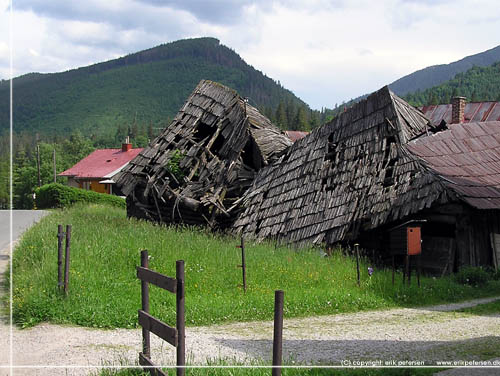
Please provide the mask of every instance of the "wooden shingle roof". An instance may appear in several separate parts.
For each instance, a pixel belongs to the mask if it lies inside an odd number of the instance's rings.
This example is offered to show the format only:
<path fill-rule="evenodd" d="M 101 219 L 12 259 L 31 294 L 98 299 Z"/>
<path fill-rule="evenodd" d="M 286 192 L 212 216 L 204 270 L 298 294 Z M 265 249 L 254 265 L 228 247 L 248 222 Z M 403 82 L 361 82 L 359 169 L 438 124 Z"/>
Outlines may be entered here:
<path fill-rule="evenodd" d="M 139 154 L 119 176 L 117 182 L 132 204 L 136 203 L 146 213 L 145 217 L 165 222 L 183 222 L 216 225 L 218 216 L 232 217 L 230 213 L 235 202 L 251 184 L 257 171 L 262 167 L 273 161 L 282 151 L 293 143 L 264 116 L 251 106 L 233 90 L 215 82 L 202 80 L 195 89 L 168 127 Z M 185 221 L 189 215 L 192 221 Z"/>
<path fill-rule="evenodd" d="M 360 229 L 372 229 L 389 222 L 398 220 L 438 202 L 446 202 L 450 197 L 441 180 L 424 169 L 418 159 L 405 148 L 408 141 L 428 131 L 428 121 L 425 116 L 384 87 L 349 109 L 327 124 L 315 130 L 308 136 L 295 142 L 276 162 L 260 171 L 253 184 L 244 197 L 244 209 L 234 224 L 235 232 L 258 238 L 277 238 L 285 241 L 299 243 L 332 243 L 355 238 Z"/>

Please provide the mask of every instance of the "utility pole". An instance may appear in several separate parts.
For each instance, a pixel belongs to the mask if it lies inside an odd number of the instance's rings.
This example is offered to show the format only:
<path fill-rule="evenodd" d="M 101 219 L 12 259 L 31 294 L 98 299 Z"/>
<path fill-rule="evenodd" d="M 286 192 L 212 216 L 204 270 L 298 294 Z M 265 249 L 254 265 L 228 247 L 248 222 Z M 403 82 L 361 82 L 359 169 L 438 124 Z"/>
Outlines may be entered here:
<path fill-rule="evenodd" d="M 56 151 L 57 150 L 53 149 L 53 180 L 55 184 L 56 182 L 56 176 L 57 178 L 56 171 Z"/>
<path fill-rule="evenodd" d="M 40 165 L 40 153 L 39 146 L 37 143 L 37 167 L 38 183 L 38 187 L 41 187 L 41 182 Z"/>

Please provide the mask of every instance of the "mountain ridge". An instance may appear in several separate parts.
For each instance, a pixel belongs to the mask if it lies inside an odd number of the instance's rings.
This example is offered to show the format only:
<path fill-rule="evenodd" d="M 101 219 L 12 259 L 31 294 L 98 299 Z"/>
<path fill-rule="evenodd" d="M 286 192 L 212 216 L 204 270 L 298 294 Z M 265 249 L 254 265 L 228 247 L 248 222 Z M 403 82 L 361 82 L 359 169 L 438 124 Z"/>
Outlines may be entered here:
<path fill-rule="evenodd" d="M 442 64 L 430 66 L 416 71 L 393 82 L 388 85 L 391 90 L 399 96 L 403 96 L 411 92 L 418 90 L 424 90 L 440 84 L 446 81 L 453 79 L 458 73 L 462 73 L 470 69 L 474 66 L 489 66 L 500 60 L 500 45 L 488 50 L 475 54 L 467 56 L 461 59 L 448 64 Z"/>
<path fill-rule="evenodd" d="M 458 75 L 466 72 L 475 66 L 482 67 L 488 67 L 500 61 L 500 45 L 491 49 L 472 55 L 467 56 L 452 63 L 435 65 L 421 69 L 400 78 L 387 85 L 391 91 L 402 98 L 411 97 L 413 101 L 418 92 L 428 91 L 437 86 L 452 80 Z M 331 111 L 334 117 L 343 111 L 344 106 L 349 107 L 365 98 L 370 94 L 364 94 L 343 103 Z M 421 105 L 422 101 L 414 101 L 414 103 Z"/>
<path fill-rule="evenodd" d="M 251 104 L 272 114 L 281 102 L 290 104 L 295 110 L 302 107 L 310 111 L 309 106 L 289 90 L 248 64 L 234 51 L 223 45 L 215 38 L 192 38 L 167 43 L 115 59 L 57 73 L 31 73 L 13 78 L 15 131 L 39 132 L 43 134 L 68 134 L 77 129 L 90 136 L 110 138 L 119 126 L 125 124 L 153 124 L 161 128 L 172 118 L 201 79 L 207 79 L 219 82 L 236 90 L 242 96 L 249 97 Z M 7 129 L 9 109 L 8 81 L 1 81 L 0 86 L 0 131 Z"/>

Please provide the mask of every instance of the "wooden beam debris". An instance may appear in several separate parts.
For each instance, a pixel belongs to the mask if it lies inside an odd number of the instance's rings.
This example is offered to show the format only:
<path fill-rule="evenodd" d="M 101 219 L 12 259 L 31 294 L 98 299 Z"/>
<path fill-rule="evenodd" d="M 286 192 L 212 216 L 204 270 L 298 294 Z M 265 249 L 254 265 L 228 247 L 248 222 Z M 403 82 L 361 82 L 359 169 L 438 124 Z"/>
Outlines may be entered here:
<path fill-rule="evenodd" d="M 225 228 L 231 225 L 238 213 L 237 206 L 242 195 L 251 184 L 258 170 L 278 158 L 281 152 L 292 144 L 288 137 L 255 109 L 244 101 L 235 91 L 214 82 L 202 80 L 169 126 L 118 175 L 116 180 L 122 191 L 127 197 L 127 215 L 161 222 L 197 225 L 207 225 L 213 228 Z"/>

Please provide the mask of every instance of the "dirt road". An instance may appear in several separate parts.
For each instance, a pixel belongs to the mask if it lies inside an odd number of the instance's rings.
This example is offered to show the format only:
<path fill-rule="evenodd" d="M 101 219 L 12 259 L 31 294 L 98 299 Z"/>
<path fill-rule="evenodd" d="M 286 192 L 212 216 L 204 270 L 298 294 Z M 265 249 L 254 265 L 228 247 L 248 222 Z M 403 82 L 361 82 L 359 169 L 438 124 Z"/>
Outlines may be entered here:
<path fill-rule="evenodd" d="M 285 320 L 284 327 L 284 358 L 290 361 L 328 365 L 357 365 L 361 362 L 410 361 L 428 364 L 443 360 L 469 360 L 499 357 L 500 344 L 500 315 L 490 316 L 480 316 L 454 312 L 450 310 L 486 302 L 492 299 L 482 299 L 466 303 L 415 309 L 400 309 Z M 36 366 L 34 368 L 14 368 L 14 375 L 86 375 L 102 365 L 134 365 L 141 347 L 140 330 L 99 330 L 43 324 L 30 329 L 13 331 L 14 365 L 19 366 Z M 272 354 L 272 322 L 251 322 L 207 327 L 188 328 L 186 334 L 188 361 L 192 364 L 206 364 L 207 360 L 224 358 L 230 363 L 239 362 L 247 363 L 255 359 L 269 361 Z M 153 335 L 153 359 L 159 364 L 175 364 L 175 349 L 161 342 Z M 5 362 L 5 354 L 2 354 L 0 362 Z M 6 332 L 8 328 L 4 324 L 1 331 Z M 7 369 L 0 373 L 7 376 Z M 35 368 L 43 365 L 50 368 Z"/>

